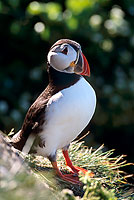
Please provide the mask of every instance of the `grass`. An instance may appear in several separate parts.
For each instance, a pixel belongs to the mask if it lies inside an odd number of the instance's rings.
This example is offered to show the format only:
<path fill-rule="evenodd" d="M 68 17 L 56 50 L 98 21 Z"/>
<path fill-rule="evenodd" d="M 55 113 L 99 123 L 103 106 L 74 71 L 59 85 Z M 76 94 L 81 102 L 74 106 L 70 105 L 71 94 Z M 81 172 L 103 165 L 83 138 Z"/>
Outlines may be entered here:
<path fill-rule="evenodd" d="M 92 190 L 94 197 L 95 195 L 95 191 L 99 190 L 104 192 L 106 196 L 111 195 L 115 196 L 115 198 L 112 197 L 112 199 L 116 199 L 116 197 L 121 198 L 125 196 L 127 193 L 126 188 L 129 188 L 133 186 L 127 182 L 127 178 L 131 176 L 132 175 L 126 175 L 126 173 L 122 171 L 121 172 L 121 168 L 131 164 L 132 163 L 127 163 L 125 159 L 124 161 L 125 156 L 123 155 L 115 157 L 111 157 L 115 150 L 111 150 L 103 152 L 104 145 L 100 146 L 97 150 L 90 149 L 84 145 L 84 142 L 73 142 L 70 147 L 70 152 L 69 150 L 70 157 L 73 163 L 73 164 L 78 166 L 83 167 L 89 170 L 89 174 L 91 171 L 95 173 L 95 177 L 91 178 L 88 176 L 88 172 L 85 176 L 80 175 L 81 177 L 81 181 L 87 186 L 84 186 L 84 190 L 86 190 L 85 194 L 82 188 L 69 184 L 68 184 L 61 180 L 57 178 L 56 177 L 56 181 L 58 181 L 59 187 L 63 188 L 66 187 L 72 190 L 75 195 L 77 195 L 82 196 L 84 193 L 84 199 L 88 198 L 87 194 L 89 195 L 88 191 Z M 27 155 L 26 158 L 32 168 L 37 172 L 39 172 L 39 176 L 43 177 L 45 181 L 47 176 L 50 176 L 51 172 L 51 164 L 48 160 L 43 158 L 44 157 Z M 59 151 L 58 154 L 57 160 L 60 168 L 63 172 L 67 170 L 61 151 Z M 131 200 L 134 196 L 134 194 L 128 196 Z M 48 178 L 47 180 L 53 180 Z M 105 199 L 101 197 L 100 199 Z M 110 197 L 108 198 L 107 199 L 110 199 Z M 53 185 L 52 182 L 51 185 Z"/>
<path fill-rule="evenodd" d="M 19 153 L 23 158 L 28 165 L 24 166 L 23 163 L 24 170 L 13 173 L 13 174 L 8 170 L 9 176 L 2 176 L 2 186 L 0 189 L 0 199 L 12 199 L 16 200 L 27 199 L 25 200 L 34 199 L 42 199 L 51 200 L 55 199 L 60 200 L 104 200 L 114 200 L 119 199 L 126 200 L 130 200 L 134 199 L 134 185 L 127 183 L 127 178 L 131 176 L 122 171 L 121 168 L 131 164 L 125 161 L 125 157 L 124 155 L 113 157 L 112 156 L 115 150 L 103 151 L 104 145 L 100 146 L 98 149 L 94 150 L 85 146 L 83 142 L 73 142 L 70 146 L 69 154 L 73 164 L 88 169 L 90 174 L 91 170 L 96 175 L 92 178 L 89 177 L 88 173 L 85 175 L 80 174 L 80 179 L 83 184 L 80 186 L 71 184 L 64 181 L 55 176 L 52 169 L 51 164 L 47 159 L 40 156 L 25 155 L 19 151 Z M 58 160 L 58 165 L 63 173 L 67 170 L 61 151 L 58 151 L 57 162 Z M 0 165 L 3 166 L 1 159 Z"/>

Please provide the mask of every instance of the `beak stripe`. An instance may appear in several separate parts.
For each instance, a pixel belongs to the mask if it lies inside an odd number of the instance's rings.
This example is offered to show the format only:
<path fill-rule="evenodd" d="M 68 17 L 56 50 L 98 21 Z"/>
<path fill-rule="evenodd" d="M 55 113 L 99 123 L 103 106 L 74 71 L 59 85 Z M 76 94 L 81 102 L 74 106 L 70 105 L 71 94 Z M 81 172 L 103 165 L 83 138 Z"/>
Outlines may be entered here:
<path fill-rule="evenodd" d="M 84 63 L 83 70 L 81 74 L 81 75 L 90 76 L 90 68 L 87 60 L 83 53 L 82 54 Z"/>
<path fill-rule="evenodd" d="M 80 53 L 78 49 L 77 54 L 77 56 L 75 62 L 75 66 L 78 62 L 79 58 L 79 53 Z"/>

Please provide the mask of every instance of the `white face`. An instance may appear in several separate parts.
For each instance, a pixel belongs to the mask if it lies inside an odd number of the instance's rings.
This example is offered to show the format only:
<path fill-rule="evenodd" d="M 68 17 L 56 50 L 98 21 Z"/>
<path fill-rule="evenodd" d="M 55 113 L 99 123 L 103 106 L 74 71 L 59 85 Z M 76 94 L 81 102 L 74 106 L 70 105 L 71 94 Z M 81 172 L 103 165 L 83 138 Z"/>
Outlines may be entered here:
<path fill-rule="evenodd" d="M 74 48 L 70 45 L 66 43 L 63 43 L 65 44 L 55 46 L 49 51 L 48 56 L 48 61 L 51 66 L 57 70 L 60 71 L 69 73 L 73 73 L 74 71 L 74 67 L 70 66 L 71 63 L 75 61 L 77 57 L 77 53 Z"/>

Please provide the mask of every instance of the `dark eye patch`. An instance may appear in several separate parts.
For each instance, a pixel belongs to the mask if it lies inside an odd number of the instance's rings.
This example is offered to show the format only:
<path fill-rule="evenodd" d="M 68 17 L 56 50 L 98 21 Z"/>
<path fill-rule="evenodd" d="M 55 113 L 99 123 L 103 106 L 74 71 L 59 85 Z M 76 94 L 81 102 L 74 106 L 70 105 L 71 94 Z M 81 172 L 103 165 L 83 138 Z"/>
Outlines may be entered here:
<path fill-rule="evenodd" d="M 62 52 L 63 54 L 67 55 L 68 51 L 68 48 L 66 46 Z"/>

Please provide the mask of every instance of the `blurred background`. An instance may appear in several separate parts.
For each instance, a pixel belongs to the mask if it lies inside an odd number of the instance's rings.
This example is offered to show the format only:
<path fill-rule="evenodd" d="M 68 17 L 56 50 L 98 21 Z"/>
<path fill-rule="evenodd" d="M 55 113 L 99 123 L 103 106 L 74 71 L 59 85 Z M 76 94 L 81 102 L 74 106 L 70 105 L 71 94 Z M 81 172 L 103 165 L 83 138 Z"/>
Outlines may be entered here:
<path fill-rule="evenodd" d="M 86 143 L 95 147 L 103 143 L 108 149 L 115 148 L 117 154 L 128 154 L 127 158 L 129 162 L 134 162 L 134 1 L 130 0 L 121 0 L 116 1 L 112 0 L 64 0 L 50 1 L 44 0 L 40 1 L 20 0 L 0 0 L 0 91 L 0 130 L 8 133 L 13 127 L 16 133 L 21 127 L 25 115 L 30 105 L 48 84 L 48 80 L 46 70 L 46 58 L 50 47 L 57 39 L 66 38 L 72 39 L 80 43 L 83 51 L 87 58 L 91 69 L 91 77 L 87 79 L 95 89 L 97 96 L 97 105 L 96 112 L 88 128 L 91 133 L 86 139 Z M 133 172 L 132 166 L 129 169 L 129 172 Z"/>

